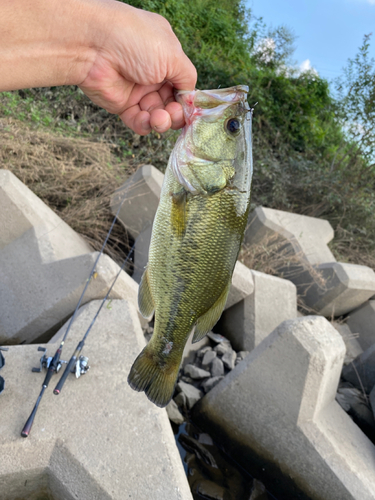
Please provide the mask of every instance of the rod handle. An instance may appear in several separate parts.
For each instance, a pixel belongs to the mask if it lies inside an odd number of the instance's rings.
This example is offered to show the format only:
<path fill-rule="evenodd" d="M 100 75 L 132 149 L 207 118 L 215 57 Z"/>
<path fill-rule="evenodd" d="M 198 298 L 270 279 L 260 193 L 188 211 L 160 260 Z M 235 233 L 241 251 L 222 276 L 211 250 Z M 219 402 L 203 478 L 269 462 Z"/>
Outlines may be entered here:
<path fill-rule="evenodd" d="M 75 355 L 73 355 L 70 360 L 65 369 L 63 374 L 62 375 L 53 392 L 54 392 L 55 395 L 59 395 L 61 392 L 63 386 L 69 374 L 72 370 L 74 365 L 75 365 L 77 359 Z"/>
<path fill-rule="evenodd" d="M 21 436 L 25 438 L 28 437 L 32 427 L 35 417 L 39 404 L 44 392 L 45 388 L 45 386 L 43 386 L 40 394 L 32 411 L 21 432 Z"/>

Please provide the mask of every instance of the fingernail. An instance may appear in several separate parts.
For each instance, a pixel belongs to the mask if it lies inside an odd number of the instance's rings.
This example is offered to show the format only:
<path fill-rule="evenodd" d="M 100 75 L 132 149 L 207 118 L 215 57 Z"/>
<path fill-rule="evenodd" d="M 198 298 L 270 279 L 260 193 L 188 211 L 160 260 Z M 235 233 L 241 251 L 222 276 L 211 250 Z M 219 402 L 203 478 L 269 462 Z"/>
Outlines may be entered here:
<path fill-rule="evenodd" d="M 146 120 L 145 120 L 141 122 L 141 126 L 144 131 L 145 129 L 145 131 L 150 129 L 151 128 L 149 122 Z"/>
<path fill-rule="evenodd" d="M 169 127 L 169 120 L 166 120 L 162 125 L 158 126 L 154 125 L 156 126 L 153 127 L 156 131 L 168 129 Z"/>

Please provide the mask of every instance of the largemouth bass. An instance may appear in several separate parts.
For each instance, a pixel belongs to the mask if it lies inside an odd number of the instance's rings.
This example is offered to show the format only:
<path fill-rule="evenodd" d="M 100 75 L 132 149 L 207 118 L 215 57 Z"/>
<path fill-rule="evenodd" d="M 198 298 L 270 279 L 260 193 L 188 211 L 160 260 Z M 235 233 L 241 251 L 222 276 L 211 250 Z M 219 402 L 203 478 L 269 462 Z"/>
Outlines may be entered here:
<path fill-rule="evenodd" d="M 165 407 L 172 398 L 185 345 L 195 325 L 193 343 L 201 340 L 212 328 L 218 320 L 225 306 L 233 272 L 246 226 L 249 208 L 252 166 L 251 125 L 252 114 L 247 102 L 248 86 L 239 86 L 226 89 L 196 91 L 178 91 L 175 98 L 182 104 L 186 123 L 170 157 L 162 188 L 160 201 L 153 225 L 148 264 L 140 283 L 138 299 L 140 312 L 147 318 L 155 311 L 154 333 L 148 344 L 134 362 L 128 377 L 129 385 L 137 391 L 144 391 L 149 399 L 159 407 Z"/>

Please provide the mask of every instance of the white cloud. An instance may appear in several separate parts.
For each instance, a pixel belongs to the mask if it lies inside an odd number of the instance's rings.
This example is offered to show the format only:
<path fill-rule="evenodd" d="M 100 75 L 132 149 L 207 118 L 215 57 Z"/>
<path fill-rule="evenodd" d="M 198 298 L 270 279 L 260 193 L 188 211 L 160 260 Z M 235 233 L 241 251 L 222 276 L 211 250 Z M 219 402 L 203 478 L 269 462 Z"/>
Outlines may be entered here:
<path fill-rule="evenodd" d="M 309 59 L 307 59 L 301 63 L 299 69 L 301 73 L 308 72 L 318 75 L 318 72 L 313 68 Z"/>

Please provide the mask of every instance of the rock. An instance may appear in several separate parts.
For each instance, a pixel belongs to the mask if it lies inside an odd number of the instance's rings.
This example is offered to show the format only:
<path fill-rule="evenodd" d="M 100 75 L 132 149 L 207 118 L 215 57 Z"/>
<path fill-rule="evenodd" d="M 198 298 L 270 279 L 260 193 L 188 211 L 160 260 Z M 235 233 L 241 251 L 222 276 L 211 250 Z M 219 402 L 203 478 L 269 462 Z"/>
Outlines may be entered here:
<path fill-rule="evenodd" d="M 179 395 L 178 393 L 174 399 L 174 400 L 177 406 L 182 408 L 185 409 L 187 408 L 187 398 L 184 392 L 180 392 Z"/>
<path fill-rule="evenodd" d="M 358 355 L 362 354 L 363 350 L 361 347 L 355 334 L 352 333 L 349 327 L 346 323 L 340 323 L 336 321 L 333 321 L 332 324 L 334 327 L 340 334 L 344 341 L 346 348 L 346 353 L 344 363 L 346 365 L 352 362 Z"/>
<path fill-rule="evenodd" d="M 198 389 L 192 385 L 186 383 L 182 381 L 181 381 L 177 383 L 176 389 L 178 392 L 182 392 L 185 395 L 186 399 L 186 408 L 191 409 L 195 404 L 203 395 L 203 393 Z M 176 401 L 177 395 L 175 399 L 175 400 L 177 404 L 179 404 L 177 400 Z"/>
<path fill-rule="evenodd" d="M 289 281 L 280 278 L 256 271 L 251 271 L 254 282 L 254 292 L 232 307 L 224 311 L 221 318 L 216 326 L 217 330 L 222 332 L 230 341 L 234 349 L 238 351 L 244 350 L 251 351 L 281 323 L 285 320 L 297 317 L 297 298 L 295 285 Z"/>
<path fill-rule="evenodd" d="M 117 212 L 121 202 L 122 204 L 118 217 L 119 220 L 135 239 L 148 227 L 151 226 L 158 206 L 164 175 L 152 165 L 143 165 L 119 188 L 113 194 L 111 200 L 111 209 L 114 216 Z"/>
<path fill-rule="evenodd" d="M 204 370 L 209 369 L 211 365 L 213 360 L 216 358 L 217 354 L 215 351 L 211 350 L 205 353 L 202 360 L 202 367 Z"/>
<path fill-rule="evenodd" d="M 224 354 L 232 352 L 233 350 L 229 342 L 224 342 L 220 344 L 219 344 L 214 347 L 214 351 L 216 352 L 218 356 L 223 356 Z"/>
<path fill-rule="evenodd" d="M 224 375 L 224 364 L 222 360 L 216 357 L 213 361 L 211 365 L 211 373 L 212 377 L 216 378 L 216 377 Z"/>
<path fill-rule="evenodd" d="M 211 378 L 210 378 L 204 382 L 203 381 L 202 388 L 204 389 L 205 393 L 209 392 L 212 388 L 216 386 L 224 377 L 225 376 L 215 376 Z"/>
<path fill-rule="evenodd" d="M 298 486 L 308 497 L 335 500 L 372 499 L 375 491 L 375 470 L 373 466 L 375 447 L 337 403 L 335 398 L 345 353 L 345 346 L 341 337 L 328 321 L 321 317 L 308 316 L 284 322 L 259 345 L 194 407 L 192 417 L 201 430 L 209 432 L 214 440 L 218 439 L 229 454 L 246 469 L 249 465 L 250 457 L 255 452 L 258 460 L 273 467 L 272 477 L 277 477 L 278 489 L 282 490 L 284 477 L 298 478 Z M 263 478 L 266 484 L 267 473 L 266 469 Z"/>
<path fill-rule="evenodd" d="M 253 482 L 253 486 L 250 498 L 249 500 L 268 500 L 268 496 L 266 490 L 266 488 L 262 482 L 258 480 L 254 479 Z"/>
<path fill-rule="evenodd" d="M 374 442 L 375 436 L 375 422 L 372 410 L 368 400 L 360 390 L 347 383 L 346 384 L 350 386 L 341 385 L 341 383 L 336 396 L 336 401 L 338 401 L 341 407 L 352 417 L 354 421 L 370 439 Z"/>
<path fill-rule="evenodd" d="M 232 351 L 227 351 L 222 357 L 222 361 L 224 365 L 227 369 L 232 370 L 234 369 L 235 365 L 236 358 L 237 356 L 235 351 L 231 350 Z"/>
<path fill-rule="evenodd" d="M 208 337 L 216 343 L 218 344 L 223 343 L 227 343 L 229 342 L 227 338 L 219 334 L 211 332 L 210 331 L 207 335 L 207 337 Z"/>
<path fill-rule="evenodd" d="M 91 370 L 78 380 L 70 374 L 59 397 L 52 392 L 61 375 L 54 375 L 39 407 L 30 435 L 26 440 L 20 437 L 20 433 L 38 397 L 45 374 L 31 373 L 31 368 L 37 365 L 42 353 L 37 351 L 37 345 L 11 346 L 6 356 L 6 364 L 3 370 L 7 386 L 1 397 L 1 403 L 7 411 L 2 411 L 0 441 L 0 496 L 7 498 L 101 499 L 122 500 L 130 498 L 165 500 L 193 500 L 166 411 L 156 407 L 144 395 L 132 390 L 126 382 L 131 365 L 145 343 L 135 307 L 127 300 L 113 300 L 110 309 L 104 307 L 93 326 L 82 353 L 90 358 Z M 94 301 L 80 310 L 67 338 L 62 355 L 63 359 L 69 358 L 89 326 L 102 301 Z M 58 345 L 44 344 L 48 349 L 47 356 L 54 355 Z"/>
<path fill-rule="evenodd" d="M 197 352 L 198 359 L 199 358 L 203 358 L 206 353 L 213 350 L 211 346 L 206 346 L 202 348 Z"/>
<path fill-rule="evenodd" d="M 182 424 L 184 422 L 184 418 L 182 414 L 181 414 L 175 401 L 171 400 L 169 404 L 167 405 L 166 409 L 168 416 L 169 420 L 178 425 Z"/>
<path fill-rule="evenodd" d="M 249 295 L 253 293 L 254 289 L 254 285 L 253 278 L 251 271 L 243 264 L 239 261 L 237 261 L 234 270 L 232 278 L 231 286 L 229 291 L 227 301 L 225 307 L 227 309 L 244 299 Z"/>
<path fill-rule="evenodd" d="M 365 350 L 375 343 L 375 300 L 373 299 L 366 302 L 359 308 L 351 312 L 347 320 L 348 325 L 353 333 L 357 335 L 357 340 L 363 350 Z"/>
<path fill-rule="evenodd" d="M 198 341 L 200 342 L 192 343 L 193 334 L 192 336 L 191 334 L 188 340 L 185 345 L 183 353 L 182 366 L 183 368 L 186 364 L 190 364 L 194 362 L 197 354 L 201 352 L 207 348 L 211 349 L 211 347 L 207 344 L 211 343 L 206 335 L 202 340 Z"/>
<path fill-rule="evenodd" d="M 222 486 L 215 483 L 206 479 L 202 479 L 196 487 L 196 491 L 200 497 L 209 500 L 225 500 L 225 496 L 226 490 Z"/>
<path fill-rule="evenodd" d="M 352 363 L 351 363 L 343 368 L 342 377 L 359 389 L 365 391 L 368 395 L 375 385 L 375 344 L 358 356 Z"/>
<path fill-rule="evenodd" d="M 213 441 L 209 434 L 205 433 L 200 433 L 198 438 L 198 442 L 202 444 L 209 445 L 213 445 Z"/>
<path fill-rule="evenodd" d="M 184 373 L 189 376 L 194 380 L 207 378 L 211 376 L 210 372 L 197 367 L 195 365 L 189 364 L 187 365 L 186 365 L 184 369 Z"/>
<path fill-rule="evenodd" d="M 239 351 L 236 358 L 235 365 L 236 365 L 245 359 L 245 358 L 249 353 L 249 351 Z"/>

